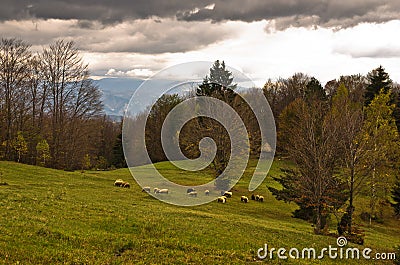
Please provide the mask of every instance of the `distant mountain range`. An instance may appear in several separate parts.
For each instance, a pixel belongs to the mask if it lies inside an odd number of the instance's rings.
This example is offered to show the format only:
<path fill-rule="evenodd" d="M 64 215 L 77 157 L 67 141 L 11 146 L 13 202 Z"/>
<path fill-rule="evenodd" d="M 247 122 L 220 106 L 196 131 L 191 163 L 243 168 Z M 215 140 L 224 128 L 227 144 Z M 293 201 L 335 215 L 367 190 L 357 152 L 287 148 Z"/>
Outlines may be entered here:
<path fill-rule="evenodd" d="M 145 80 L 129 78 L 104 78 L 97 80 L 93 80 L 94 82 L 99 88 L 102 93 L 102 102 L 103 100 L 105 114 L 116 120 L 120 120 L 123 116 L 130 99 L 137 89 Z M 171 88 L 168 92 L 169 94 L 176 93 L 181 95 L 191 90 L 195 87 L 194 83 L 186 83 L 175 87 L 175 85 L 179 84 L 183 81 L 175 80 L 158 79 L 160 80 L 152 80 L 152 90 L 147 91 L 143 91 L 142 96 L 148 94 L 148 99 L 151 101 L 151 98 L 160 93 L 163 88 Z M 135 102 L 133 103 L 138 109 L 142 109 L 152 102 L 141 101 Z"/>
<path fill-rule="evenodd" d="M 116 120 L 121 120 L 123 116 L 130 99 L 136 90 L 145 80 L 130 78 L 104 78 L 97 80 L 93 80 L 96 85 L 97 85 L 102 93 L 102 102 L 103 100 L 105 114 Z M 192 90 L 196 87 L 196 83 L 188 82 L 181 85 L 175 86 L 182 83 L 182 81 L 176 80 L 169 80 L 161 79 L 161 80 L 152 80 L 153 89 L 143 93 L 148 93 L 150 99 L 164 88 L 173 88 L 167 92 L 170 94 L 175 93 L 182 95 Z M 139 109 L 146 107 L 149 102 L 142 101 L 138 102 L 134 101 L 134 105 Z M 247 89 L 242 87 L 238 86 L 236 91 L 241 91 Z"/>
<path fill-rule="evenodd" d="M 99 88 L 102 93 L 102 99 L 104 106 L 104 110 L 106 114 L 116 119 L 122 118 L 124 114 L 125 109 L 128 104 L 131 97 L 137 88 L 141 85 L 144 80 L 139 79 L 127 78 L 105 78 L 98 80 L 94 80 L 94 82 Z"/>

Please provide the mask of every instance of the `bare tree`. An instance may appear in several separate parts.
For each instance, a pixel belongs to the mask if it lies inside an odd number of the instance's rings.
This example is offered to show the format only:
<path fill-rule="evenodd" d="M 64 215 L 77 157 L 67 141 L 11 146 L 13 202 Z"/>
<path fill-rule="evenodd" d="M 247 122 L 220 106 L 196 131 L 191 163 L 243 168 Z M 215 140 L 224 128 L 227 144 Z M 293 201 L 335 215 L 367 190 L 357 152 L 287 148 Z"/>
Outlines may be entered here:
<path fill-rule="evenodd" d="M 346 86 L 342 83 L 335 91 L 332 102 L 332 107 L 330 113 L 330 120 L 333 126 L 336 127 L 337 135 L 337 142 L 340 154 L 339 159 L 343 163 L 346 182 L 349 193 L 349 204 L 338 228 L 340 235 L 347 231 L 351 236 L 352 232 L 353 214 L 355 208 L 354 205 L 354 198 L 360 191 L 366 179 L 364 172 L 363 162 L 366 158 L 366 146 L 364 141 L 360 141 L 359 137 L 362 129 L 364 118 L 362 107 L 364 102 L 359 100 L 357 97 L 352 99 Z M 352 90 L 354 91 L 357 89 L 353 87 Z"/>
<path fill-rule="evenodd" d="M 53 160 L 53 165 L 57 167 L 63 167 L 67 161 L 73 161 L 77 159 L 71 150 L 78 150 L 75 148 L 83 143 L 78 141 L 88 134 L 87 129 L 82 128 L 82 121 L 99 114 L 102 108 L 100 100 L 100 94 L 98 90 L 89 79 L 88 65 L 83 63 L 82 59 L 78 51 L 73 42 L 66 42 L 62 40 L 52 45 L 44 50 L 40 58 L 41 61 L 45 87 L 48 92 L 47 108 L 51 118 L 51 137 L 50 142 L 51 156 Z"/>
<path fill-rule="evenodd" d="M 6 159 L 11 159 L 11 150 L 10 141 L 15 137 L 18 130 L 18 126 L 21 127 L 22 117 L 25 110 L 24 101 L 26 96 L 24 88 L 26 86 L 29 75 L 28 62 L 31 57 L 30 46 L 21 40 L 13 39 L 2 39 L 0 45 L 0 88 L 1 126 L 4 133 L 1 137 L 5 144 L 5 155 Z M 16 121 L 19 113 L 20 122 Z"/>
<path fill-rule="evenodd" d="M 301 73 L 297 73 L 292 76 L 288 78 L 279 78 L 275 83 L 271 80 L 267 81 L 263 88 L 264 93 L 270 105 L 274 115 L 277 118 L 286 107 L 297 98 L 305 98 L 307 86 L 311 79 L 311 77 L 305 74 Z"/>
<path fill-rule="evenodd" d="M 286 174 L 279 182 L 284 186 L 284 190 L 278 190 L 273 188 L 269 188 L 278 199 L 282 199 L 286 201 L 294 201 L 305 210 L 311 209 L 316 233 L 321 233 L 324 227 L 324 223 L 329 207 L 339 208 L 344 202 L 346 197 L 342 196 L 343 188 L 343 184 L 338 178 L 333 175 L 335 167 L 337 164 L 338 148 L 336 144 L 337 131 L 326 114 L 329 107 L 328 103 L 317 98 L 311 99 L 307 102 L 300 98 L 291 103 L 283 112 L 280 118 L 280 141 L 291 160 L 295 162 L 298 169 L 298 173 L 292 174 Z"/>
<path fill-rule="evenodd" d="M 349 96 L 352 102 L 364 102 L 364 98 L 365 90 L 367 86 L 367 78 L 359 74 L 356 75 L 342 76 L 339 79 L 335 80 L 328 81 L 324 88 L 327 93 L 327 94 L 332 100 L 335 95 L 337 91 L 342 84 L 347 88 Z"/>

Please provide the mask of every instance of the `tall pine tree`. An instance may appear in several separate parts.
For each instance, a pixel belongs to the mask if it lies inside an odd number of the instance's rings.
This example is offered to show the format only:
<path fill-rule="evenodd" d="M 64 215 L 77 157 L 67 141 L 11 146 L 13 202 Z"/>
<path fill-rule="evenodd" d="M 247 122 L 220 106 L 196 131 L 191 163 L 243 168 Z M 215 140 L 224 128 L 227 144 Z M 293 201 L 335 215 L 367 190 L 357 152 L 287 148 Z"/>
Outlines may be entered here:
<path fill-rule="evenodd" d="M 365 106 L 368 106 L 375 97 L 379 93 L 382 88 L 385 93 L 391 92 L 390 103 L 396 105 L 393 111 L 393 115 L 395 119 L 397 128 L 400 133 L 400 86 L 393 83 L 389 75 L 382 66 L 380 66 L 368 73 L 367 77 L 368 83 L 364 96 L 365 100 Z"/>
<path fill-rule="evenodd" d="M 127 167 L 127 166 L 124 154 L 122 142 L 122 133 L 121 133 L 118 135 L 113 148 L 113 159 L 112 164 L 116 167 L 118 168 Z"/>
<path fill-rule="evenodd" d="M 228 103 L 234 98 L 234 94 L 233 90 L 237 88 L 237 84 L 233 84 L 233 80 L 234 78 L 229 70 L 227 70 L 223 60 L 221 64 L 219 60 L 216 60 L 213 65 L 210 69 L 210 74 L 206 76 L 203 80 L 202 84 L 197 88 L 196 93 L 197 96 L 210 96 L 218 98 Z"/>
<path fill-rule="evenodd" d="M 326 100 L 327 98 L 327 96 L 321 84 L 316 78 L 312 77 L 310 81 L 308 83 L 304 92 L 304 96 L 306 100 L 307 101 L 308 101 L 316 99 L 321 100 Z"/>
<path fill-rule="evenodd" d="M 391 89 L 393 84 L 391 79 L 390 79 L 389 75 L 382 66 L 379 66 L 379 67 L 375 69 L 368 73 L 367 78 L 369 83 L 366 89 L 365 94 L 365 105 L 369 105 L 371 102 L 379 92 L 383 89 L 384 93 L 388 93 Z"/>
<path fill-rule="evenodd" d="M 199 85 L 196 91 L 196 95 L 200 106 L 201 106 L 200 102 L 208 99 L 203 97 L 212 97 L 222 101 L 235 108 L 236 93 L 234 91 L 238 85 L 233 83 L 233 73 L 226 69 L 225 61 L 216 60 L 210 69 L 209 75 L 206 75 L 201 85 Z M 200 116 L 196 119 L 198 128 L 197 132 L 197 136 L 206 137 L 211 137 L 216 144 L 217 149 L 215 153 L 215 157 L 211 163 L 211 167 L 215 172 L 216 177 L 220 176 L 224 171 L 228 164 L 231 154 L 231 140 L 225 128 L 221 124 L 210 118 Z M 229 189 L 230 181 L 229 177 L 217 178 L 215 185 L 221 190 L 225 190 Z M 223 111 L 223 109 L 219 110 L 215 107 L 213 111 Z M 235 124 L 231 124 L 228 126 L 232 126 Z"/>

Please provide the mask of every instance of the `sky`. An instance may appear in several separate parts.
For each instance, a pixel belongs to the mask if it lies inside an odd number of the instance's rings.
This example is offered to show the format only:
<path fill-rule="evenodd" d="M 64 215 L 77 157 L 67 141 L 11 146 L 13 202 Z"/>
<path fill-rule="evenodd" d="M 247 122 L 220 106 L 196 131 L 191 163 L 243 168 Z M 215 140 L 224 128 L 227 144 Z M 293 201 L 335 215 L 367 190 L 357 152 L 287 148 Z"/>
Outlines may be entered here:
<path fill-rule="evenodd" d="M 88 64 L 93 78 L 120 77 L 148 78 L 159 71 L 175 64 L 196 61 L 207 61 L 224 60 L 226 64 L 242 72 L 252 79 L 257 86 L 261 86 L 270 78 L 274 80 L 280 77 L 286 78 L 298 72 L 306 73 L 319 79 L 323 84 L 342 75 L 357 74 L 366 74 L 380 65 L 384 67 L 394 81 L 400 83 L 400 1 L 396 0 L 242 0 L 196 0 L 192 1 L 172 0 L 125 0 L 121 1 L 79 0 L 2 0 L 0 12 L 0 37 L 5 38 L 20 38 L 31 44 L 34 51 L 38 51 L 59 39 L 73 40 Z"/>

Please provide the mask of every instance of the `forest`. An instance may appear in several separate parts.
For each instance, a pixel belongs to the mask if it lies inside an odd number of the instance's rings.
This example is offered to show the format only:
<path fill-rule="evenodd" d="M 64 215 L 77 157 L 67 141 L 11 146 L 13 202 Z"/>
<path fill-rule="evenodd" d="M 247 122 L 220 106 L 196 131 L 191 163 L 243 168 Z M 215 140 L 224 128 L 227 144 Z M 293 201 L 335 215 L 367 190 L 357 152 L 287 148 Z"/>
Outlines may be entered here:
<path fill-rule="evenodd" d="M 20 39 L 2 39 L 0 45 L 0 159 L 67 170 L 93 168 L 105 169 L 110 167 L 113 162 L 113 150 L 121 126 L 108 118 L 103 112 L 100 91 L 89 77 L 89 66 L 85 64 L 74 43 L 61 40 L 44 48 L 41 52 L 35 53 L 30 50 L 30 45 Z"/>

